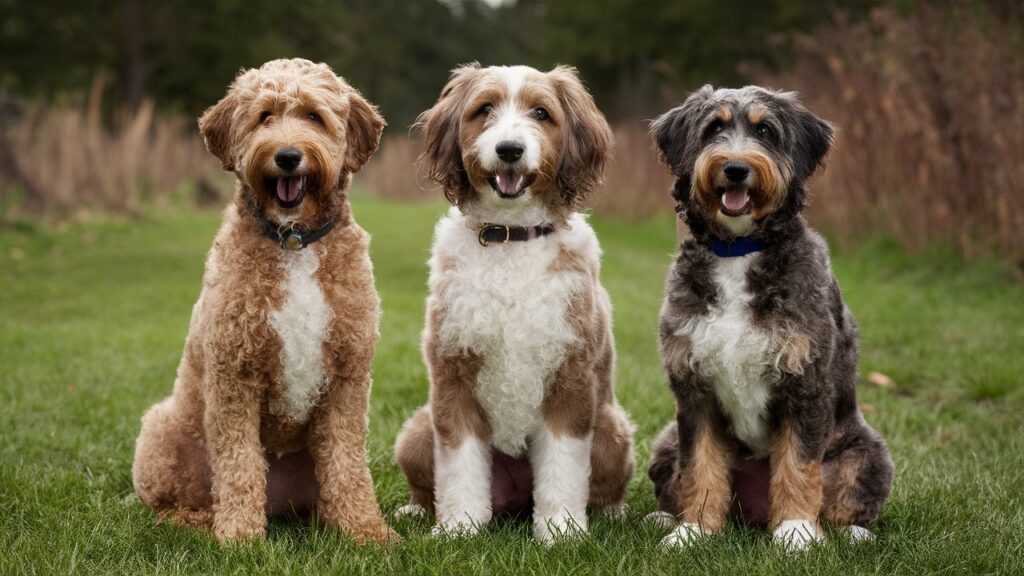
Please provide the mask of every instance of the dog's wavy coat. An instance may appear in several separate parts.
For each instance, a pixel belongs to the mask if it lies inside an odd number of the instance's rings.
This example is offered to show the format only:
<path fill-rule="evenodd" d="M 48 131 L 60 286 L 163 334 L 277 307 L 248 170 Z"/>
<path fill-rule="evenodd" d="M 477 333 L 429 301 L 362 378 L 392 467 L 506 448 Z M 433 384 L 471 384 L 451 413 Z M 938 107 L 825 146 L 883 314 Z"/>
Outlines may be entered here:
<path fill-rule="evenodd" d="M 738 507 L 750 521 L 769 524 L 779 542 L 799 549 L 822 537 L 821 520 L 840 526 L 868 523 L 877 516 L 892 486 L 893 468 L 883 439 L 865 423 L 856 401 L 857 329 L 831 270 L 826 244 L 800 216 L 806 197 L 805 184 L 832 145 L 833 129 L 802 106 L 794 95 L 754 87 L 732 90 L 704 87 L 653 123 L 652 132 L 659 154 L 677 178 L 673 193 L 694 236 L 683 243 L 667 280 L 660 329 L 661 354 L 677 404 L 677 420 L 662 432 L 653 446 L 650 472 L 661 509 L 682 521 L 664 542 L 677 547 L 722 528 L 731 507 Z"/>
<path fill-rule="evenodd" d="M 360 542 L 395 538 L 379 512 L 365 452 L 371 364 L 378 336 L 378 300 L 368 253 L 369 237 L 352 219 L 346 194 L 352 176 L 377 149 L 384 124 L 376 109 L 325 65 L 298 59 L 273 61 L 239 74 L 223 99 L 204 113 L 198 123 L 208 148 L 237 179 L 237 190 L 207 258 L 201 294 L 195 305 L 173 393 L 146 413 L 136 447 L 132 479 L 140 499 L 164 517 L 183 524 L 209 527 L 220 541 L 263 535 L 267 514 L 314 506 L 324 523 L 342 528 Z"/>
<path fill-rule="evenodd" d="M 600 248 L 592 229 L 576 210 L 599 183 L 611 144 L 610 129 L 572 68 L 560 67 L 545 73 L 524 66 L 482 68 L 474 63 L 454 70 L 436 105 L 420 117 L 425 146 L 422 161 L 454 206 L 437 225 L 430 263 L 430 293 L 422 347 L 431 378 L 430 402 L 411 417 L 396 440 L 396 459 L 412 487 L 412 503 L 405 510 L 433 509 L 436 513 L 438 533 L 474 533 L 497 513 L 533 505 L 535 536 L 546 543 L 560 535 L 587 531 L 587 506 L 620 508 L 633 467 L 632 424 L 613 396 L 614 353 L 609 296 L 599 282 Z M 488 241 L 482 229 L 494 223 L 514 241 Z M 518 242 L 510 230 L 523 234 Z"/>

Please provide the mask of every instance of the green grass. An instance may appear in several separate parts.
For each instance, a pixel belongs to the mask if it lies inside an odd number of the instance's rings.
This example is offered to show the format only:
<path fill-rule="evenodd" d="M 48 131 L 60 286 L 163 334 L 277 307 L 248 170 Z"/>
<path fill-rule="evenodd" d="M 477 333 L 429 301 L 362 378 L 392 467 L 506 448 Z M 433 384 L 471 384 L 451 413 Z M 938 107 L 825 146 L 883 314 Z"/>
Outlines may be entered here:
<path fill-rule="evenodd" d="M 621 574 L 654 573 L 1021 573 L 1024 569 L 1024 291 L 999 264 L 964 265 L 943 248 L 907 257 L 885 241 L 835 256 L 835 270 L 862 328 L 862 374 L 877 370 L 894 377 L 894 389 L 860 387 L 860 401 L 870 406 L 866 418 L 888 438 L 897 469 L 894 493 L 875 529 L 877 541 L 856 547 L 835 540 L 806 554 L 788 556 L 773 547 L 766 532 L 736 526 L 684 553 L 659 550 L 660 531 L 636 522 L 656 505 L 645 470 L 650 440 L 675 411 L 656 356 L 655 335 L 664 274 L 674 247 L 672 220 L 668 216 L 640 225 L 593 219 L 605 251 L 603 280 L 613 296 L 618 354 L 617 395 L 636 421 L 639 468 L 628 495 L 630 522 L 597 519 L 587 540 L 546 549 L 532 540 L 527 523 L 501 519 L 472 541 L 450 542 L 429 539 L 430 520 L 403 519 L 396 526 L 406 539 L 400 546 L 359 548 L 334 531 L 312 529 L 308 520 L 274 519 L 265 541 L 220 547 L 200 533 L 157 524 L 154 515 L 133 497 L 130 470 L 134 440 L 143 410 L 169 393 L 201 275 L 203 259 L 219 221 L 219 214 L 175 212 L 136 222 L 100 220 L 54 228 L 23 223 L 0 230 L 0 573 L 379 573 L 412 574 L 499 573 Z M 407 501 L 407 487 L 392 460 L 392 442 L 402 422 L 427 396 L 427 382 L 419 351 L 427 258 L 433 224 L 444 208 L 439 205 L 401 205 L 360 198 L 354 203 L 358 219 L 373 235 L 373 254 L 384 313 L 375 371 L 369 445 L 380 502 L 387 512 Z"/>

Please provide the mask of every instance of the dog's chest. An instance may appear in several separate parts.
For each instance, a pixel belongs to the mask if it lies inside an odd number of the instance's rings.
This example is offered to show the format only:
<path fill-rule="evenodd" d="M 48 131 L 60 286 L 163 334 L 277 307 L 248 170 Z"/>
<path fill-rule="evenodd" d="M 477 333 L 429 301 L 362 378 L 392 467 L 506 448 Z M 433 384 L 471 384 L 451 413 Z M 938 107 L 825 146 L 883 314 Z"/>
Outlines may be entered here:
<path fill-rule="evenodd" d="M 332 311 L 328 305 L 323 291 L 315 275 L 319 264 L 319 258 L 312 246 L 305 249 L 292 252 L 285 252 L 282 257 L 283 278 L 281 284 L 285 297 L 281 306 L 270 313 L 270 325 L 281 341 L 281 367 L 280 380 L 283 387 L 271 409 L 276 413 L 291 421 L 302 422 L 306 421 L 319 396 L 325 380 L 325 372 L 323 358 L 323 346 Z"/>
<path fill-rule="evenodd" d="M 691 340 L 692 353 L 698 372 L 713 384 L 715 393 L 736 437 L 757 453 L 763 453 L 770 449 L 770 438 L 766 429 L 765 412 L 771 384 L 771 343 L 769 335 L 754 325 L 749 305 L 753 296 L 747 287 L 747 271 L 757 254 L 718 259 L 712 275 L 718 290 L 718 302 L 708 314 L 697 317 L 686 323 L 680 332 Z"/>
<path fill-rule="evenodd" d="M 493 445 L 501 451 L 514 456 L 524 452 L 528 439 L 541 423 L 541 407 L 547 387 L 565 359 L 569 346 L 578 338 L 567 318 L 570 300 L 582 287 L 584 279 L 580 273 L 549 271 L 559 246 L 549 238 L 515 244 L 458 252 L 448 251 L 456 264 L 443 271 L 436 271 L 435 297 L 446 313 L 438 334 L 442 347 L 452 353 L 469 349 L 481 358 L 476 395 L 491 424 Z"/>

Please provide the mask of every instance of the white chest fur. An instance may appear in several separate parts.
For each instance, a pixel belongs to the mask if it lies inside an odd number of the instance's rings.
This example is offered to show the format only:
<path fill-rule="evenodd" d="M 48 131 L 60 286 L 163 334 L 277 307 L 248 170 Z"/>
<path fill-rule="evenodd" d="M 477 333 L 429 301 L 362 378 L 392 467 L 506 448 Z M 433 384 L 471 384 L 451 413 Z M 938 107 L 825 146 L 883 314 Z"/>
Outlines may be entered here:
<path fill-rule="evenodd" d="M 438 335 L 445 352 L 455 354 L 466 349 L 481 356 L 482 364 L 478 374 L 476 396 L 487 414 L 492 428 L 492 444 L 501 451 L 513 455 L 521 455 L 541 422 L 541 407 L 547 386 L 566 357 L 569 347 L 577 338 L 566 316 L 571 298 L 583 288 L 587 279 L 582 273 L 567 271 L 553 272 L 548 268 L 563 246 L 571 250 L 599 250 L 592 230 L 582 216 L 573 217 L 570 230 L 561 230 L 549 236 L 528 241 L 483 247 L 478 243 L 475 232 L 467 228 L 462 215 L 452 212 L 437 225 L 431 269 L 431 284 L 435 306 L 441 306 L 446 314 Z"/>
<path fill-rule="evenodd" d="M 764 416 L 772 380 L 771 344 L 769 335 L 753 324 L 749 306 L 752 297 L 747 288 L 746 274 L 750 264 L 758 254 L 718 259 L 712 276 L 719 290 L 719 301 L 709 314 L 691 319 L 678 333 L 691 339 L 692 353 L 698 372 L 712 383 L 721 406 L 730 423 L 736 437 L 757 453 L 763 454 L 770 449 Z"/>
<path fill-rule="evenodd" d="M 282 306 L 270 314 L 270 325 L 282 341 L 282 376 L 284 387 L 276 412 L 294 421 L 302 422 L 307 419 L 319 396 L 325 377 L 323 362 L 323 347 L 327 326 L 332 314 L 315 274 L 319 265 L 319 259 L 313 246 L 301 250 L 284 253 L 282 263 L 285 274 L 283 280 L 283 289 L 286 295 Z"/>

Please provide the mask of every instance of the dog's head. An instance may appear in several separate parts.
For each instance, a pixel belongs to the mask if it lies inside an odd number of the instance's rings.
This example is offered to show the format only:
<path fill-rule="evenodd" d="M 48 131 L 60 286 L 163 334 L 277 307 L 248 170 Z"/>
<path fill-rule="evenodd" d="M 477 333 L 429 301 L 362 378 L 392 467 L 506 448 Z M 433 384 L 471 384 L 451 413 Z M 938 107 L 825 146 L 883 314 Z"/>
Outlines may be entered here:
<path fill-rule="evenodd" d="M 752 232 L 769 217 L 784 218 L 797 214 L 803 207 L 805 200 L 804 182 L 813 174 L 830 148 L 833 140 L 833 127 L 806 109 L 792 92 L 777 92 L 754 86 L 737 89 L 714 89 L 707 84 L 681 104 L 652 122 L 651 132 L 660 158 L 677 178 L 672 196 L 686 209 L 691 227 L 706 228 L 719 235 L 743 236 Z"/>
<path fill-rule="evenodd" d="M 483 68 L 475 63 L 456 68 L 435 105 L 420 116 L 416 124 L 423 130 L 424 150 L 420 159 L 430 178 L 442 185 L 446 197 L 464 212 L 481 219 L 506 224 L 538 224 L 543 220 L 563 220 L 582 205 L 587 197 L 600 183 L 612 143 L 611 130 L 573 68 L 560 66 L 546 73 L 524 66 Z"/>
<path fill-rule="evenodd" d="M 219 158 L 224 168 L 236 174 L 252 207 L 268 220 L 279 225 L 316 225 L 341 203 L 351 173 L 358 171 L 377 149 L 385 123 L 375 108 L 326 65 L 299 59 L 282 59 L 268 62 L 259 68 L 241 72 L 229 88 L 225 97 L 204 112 L 198 123 L 209 151 Z"/>

